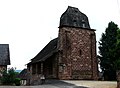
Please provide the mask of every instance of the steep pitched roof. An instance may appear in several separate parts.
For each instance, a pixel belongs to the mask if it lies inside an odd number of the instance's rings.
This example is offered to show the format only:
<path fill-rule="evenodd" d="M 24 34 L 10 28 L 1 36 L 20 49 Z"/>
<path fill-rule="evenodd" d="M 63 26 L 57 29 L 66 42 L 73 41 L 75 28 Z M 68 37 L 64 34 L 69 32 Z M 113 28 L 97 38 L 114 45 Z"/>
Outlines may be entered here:
<path fill-rule="evenodd" d="M 83 13 L 79 11 L 79 9 L 74 7 L 68 6 L 67 10 L 63 13 L 60 19 L 60 23 L 59 27 L 64 27 L 62 26 L 66 27 L 65 26 L 71 27 L 75 27 L 86 28 L 90 29 L 89 20 L 88 22 L 88 17 Z"/>
<path fill-rule="evenodd" d="M 32 60 L 32 63 L 43 61 L 45 61 L 48 57 L 52 56 L 56 51 L 57 53 L 57 44 L 58 38 L 56 38 L 52 40 L 38 53 Z"/>
<path fill-rule="evenodd" d="M 27 69 L 23 69 L 19 74 L 17 77 L 23 79 L 27 79 Z"/>
<path fill-rule="evenodd" d="M 9 44 L 0 44 L 0 65 L 10 65 L 10 59 L 9 48 Z"/>

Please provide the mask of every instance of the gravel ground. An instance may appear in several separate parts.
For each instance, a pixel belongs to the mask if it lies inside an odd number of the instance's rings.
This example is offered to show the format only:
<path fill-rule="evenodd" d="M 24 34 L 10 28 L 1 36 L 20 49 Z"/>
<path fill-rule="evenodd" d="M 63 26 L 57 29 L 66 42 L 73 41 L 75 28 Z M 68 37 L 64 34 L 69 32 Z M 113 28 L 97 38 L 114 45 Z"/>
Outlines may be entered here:
<path fill-rule="evenodd" d="M 71 83 L 72 83 L 76 85 L 77 86 L 83 86 L 91 88 L 117 88 L 117 82 L 116 81 L 110 82 L 112 81 L 76 81 L 78 80 L 74 81 L 67 81 L 67 80 L 64 82 Z"/>
<path fill-rule="evenodd" d="M 47 80 L 45 84 L 41 85 L 31 86 L 0 86 L 0 88 L 116 88 L 117 84 L 117 82 L 102 81 L 83 81 L 79 80 L 81 81 L 77 80 L 60 80 L 62 81 L 56 80 Z"/>

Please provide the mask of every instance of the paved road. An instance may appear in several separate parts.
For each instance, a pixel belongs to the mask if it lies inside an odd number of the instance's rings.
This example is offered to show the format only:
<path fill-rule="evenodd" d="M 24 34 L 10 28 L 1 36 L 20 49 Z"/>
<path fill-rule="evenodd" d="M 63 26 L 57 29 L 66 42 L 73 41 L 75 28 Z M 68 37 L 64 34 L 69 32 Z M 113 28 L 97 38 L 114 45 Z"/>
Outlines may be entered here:
<path fill-rule="evenodd" d="M 116 88 L 117 86 L 117 82 L 103 81 L 88 81 L 84 80 L 86 81 L 78 80 L 66 80 L 62 81 L 58 80 L 47 80 L 45 84 L 41 85 L 31 86 L 0 86 L 0 88 Z"/>
<path fill-rule="evenodd" d="M 87 88 L 89 87 L 77 86 L 74 84 L 62 81 L 58 80 L 48 80 L 44 83 L 46 84 L 41 85 L 31 86 L 0 86 L 0 88 Z"/>
<path fill-rule="evenodd" d="M 0 86 L 0 88 L 88 88 L 86 87 L 74 86 L 62 86 L 64 85 L 60 86 L 55 85 L 57 86 L 51 85 L 41 85 L 39 86 Z"/>

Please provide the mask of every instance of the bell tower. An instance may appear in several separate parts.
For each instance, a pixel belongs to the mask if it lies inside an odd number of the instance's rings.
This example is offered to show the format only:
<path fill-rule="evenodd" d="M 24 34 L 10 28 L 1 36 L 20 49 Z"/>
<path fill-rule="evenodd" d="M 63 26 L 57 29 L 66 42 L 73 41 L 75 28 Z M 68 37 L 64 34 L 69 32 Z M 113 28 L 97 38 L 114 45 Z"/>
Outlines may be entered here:
<path fill-rule="evenodd" d="M 97 80 L 98 76 L 98 65 L 96 55 L 96 39 L 95 30 L 90 28 L 89 21 L 88 22 L 88 17 L 83 13 L 79 11 L 79 9 L 74 7 L 68 6 L 67 10 L 61 15 L 59 28 L 58 45 L 58 78 L 61 79 L 90 79 Z"/>

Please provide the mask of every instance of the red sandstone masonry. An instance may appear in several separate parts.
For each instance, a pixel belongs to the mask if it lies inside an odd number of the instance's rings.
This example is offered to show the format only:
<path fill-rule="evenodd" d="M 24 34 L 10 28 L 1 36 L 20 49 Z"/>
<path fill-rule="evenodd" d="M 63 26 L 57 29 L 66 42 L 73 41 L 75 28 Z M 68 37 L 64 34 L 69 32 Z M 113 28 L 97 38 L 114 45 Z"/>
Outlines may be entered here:
<path fill-rule="evenodd" d="M 62 70 L 64 70 L 60 73 L 59 74 L 59 78 L 62 79 L 97 79 L 98 75 L 97 70 L 98 66 L 97 68 L 96 51 L 96 45 L 95 32 L 91 30 L 77 28 L 63 27 L 64 28 L 60 28 L 59 32 L 58 43 L 58 47 L 60 52 L 59 55 L 59 62 L 60 60 L 59 64 L 64 64 L 64 66 Z"/>

